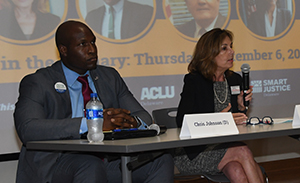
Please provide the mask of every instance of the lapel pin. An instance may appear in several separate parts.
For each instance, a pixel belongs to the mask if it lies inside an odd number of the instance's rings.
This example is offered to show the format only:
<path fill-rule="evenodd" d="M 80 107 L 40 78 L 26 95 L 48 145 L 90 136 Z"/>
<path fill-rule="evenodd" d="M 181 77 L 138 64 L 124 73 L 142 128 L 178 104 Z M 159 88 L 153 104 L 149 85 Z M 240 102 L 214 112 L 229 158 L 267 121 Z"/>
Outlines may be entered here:
<path fill-rule="evenodd" d="M 56 82 L 58 83 L 55 83 L 54 87 L 57 92 L 60 93 L 64 93 L 66 90 L 67 89 L 64 83 L 60 82 Z"/>

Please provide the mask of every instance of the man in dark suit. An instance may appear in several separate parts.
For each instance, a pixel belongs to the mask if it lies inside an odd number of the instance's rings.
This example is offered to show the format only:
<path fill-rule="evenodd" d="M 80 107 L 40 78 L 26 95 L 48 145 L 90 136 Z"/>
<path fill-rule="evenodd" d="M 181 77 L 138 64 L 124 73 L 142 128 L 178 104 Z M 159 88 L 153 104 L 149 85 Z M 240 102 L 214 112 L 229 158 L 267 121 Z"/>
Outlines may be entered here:
<path fill-rule="evenodd" d="M 185 0 L 185 2 L 189 11 L 193 17 L 194 19 L 179 26 L 177 28 L 180 32 L 190 37 L 198 38 L 206 32 L 214 28 L 221 28 L 224 24 L 226 20 L 226 17 L 222 16 L 219 12 L 219 8 L 220 0 L 207 0 L 201 1 L 189 0 Z"/>
<path fill-rule="evenodd" d="M 135 3 L 125 0 L 104 0 L 104 5 L 97 9 L 90 11 L 87 15 L 85 19 L 87 23 L 93 30 L 102 35 L 114 39 L 127 39 L 135 36 L 142 32 L 147 26 L 149 24 L 153 14 L 153 7 L 146 5 L 139 4 Z M 112 8 L 113 14 L 113 25 L 114 36 L 110 37 L 108 32 L 109 28 L 110 8 Z"/>
<path fill-rule="evenodd" d="M 36 73 L 25 76 L 20 83 L 19 96 L 14 114 L 15 126 L 20 139 L 23 144 L 20 154 L 16 182 L 28 183 L 37 182 L 65 183 L 78 182 L 83 183 L 108 182 L 121 182 L 121 173 L 119 168 L 120 160 L 109 161 L 105 155 L 86 153 L 42 151 L 27 150 L 26 145 L 27 141 L 46 140 L 73 139 L 80 139 L 82 134 L 87 130 L 83 109 L 84 109 L 82 92 L 82 84 L 76 79 L 80 76 L 87 76 L 88 83 L 92 91 L 97 94 L 104 107 L 104 119 L 103 130 L 111 130 L 117 128 L 145 128 L 145 124 L 151 124 L 152 120 L 150 116 L 135 99 L 118 73 L 115 69 L 108 67 L 97 65 L 97 48 L 95 44 L 96 39 L 93 33 L 85 24 L 75 21 L 67 21 L 59 26 L 56 33 L 56 44 L 62 60 L 56 62 L 50 67 L 39 69 Z M 173 162 L 170 155 L 166 154 L 132 172 L 134 182 L 173 182 Z M 139 118 L 142 122 L 137 122 L 133 116 Z"/>

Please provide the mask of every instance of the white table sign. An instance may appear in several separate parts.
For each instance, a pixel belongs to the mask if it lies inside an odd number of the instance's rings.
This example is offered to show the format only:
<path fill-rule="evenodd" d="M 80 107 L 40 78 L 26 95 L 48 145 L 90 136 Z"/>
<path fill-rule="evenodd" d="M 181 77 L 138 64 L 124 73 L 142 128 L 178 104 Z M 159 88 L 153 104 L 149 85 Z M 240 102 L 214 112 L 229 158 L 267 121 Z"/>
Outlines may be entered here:
<path fill-rule="evenodd" d="M 219 113 L 212 113 L 192 114 L 188 114 L 184 115 L 183 123 L 180 134 L 179 138 L 192 138 L 207 137 L 225 135 L 238 134 L 239 132 L 237 128 L 233 118 L 232 113 L 228 112 L 221 112 Z"/>
<path fill-rule="evenodd" d="M 300 105 L 295 105 L 294 114 L 292 125 L 294 127 L 300 127 L 300 115 L 299 117 L 300 113 Z"/>

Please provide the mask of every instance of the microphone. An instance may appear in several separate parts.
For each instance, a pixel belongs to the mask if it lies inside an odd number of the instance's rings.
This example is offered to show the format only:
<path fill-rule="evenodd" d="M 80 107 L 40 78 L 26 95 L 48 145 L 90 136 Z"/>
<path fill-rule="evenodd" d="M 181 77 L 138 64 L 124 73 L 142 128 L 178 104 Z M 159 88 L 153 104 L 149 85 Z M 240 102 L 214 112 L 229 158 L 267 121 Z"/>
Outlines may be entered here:
<path fill-rule="evenodd" d="M 246 93 L 249 88 L 250 90 L 249 80 L 249 76 L 250 68 L 249 64 L 246 63 L 242 65 L 241 68 L 243 79 L 243 90 L 244 94 L 243 97 L 244 101 L 244 105 L 246 108 L 247 109 L 248 109 L 249 103 L 249 101 L 245 101 L 245 98 L 247 94 Z"/>

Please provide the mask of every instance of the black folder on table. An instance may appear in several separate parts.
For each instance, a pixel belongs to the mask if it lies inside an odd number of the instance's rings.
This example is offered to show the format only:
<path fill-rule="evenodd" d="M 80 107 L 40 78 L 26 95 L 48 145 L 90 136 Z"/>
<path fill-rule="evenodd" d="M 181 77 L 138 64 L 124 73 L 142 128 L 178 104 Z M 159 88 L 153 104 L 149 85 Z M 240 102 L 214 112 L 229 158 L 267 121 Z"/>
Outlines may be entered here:
<path fill-rule="evenodd" d="M 104 132 L 104 140 L 115 140 L 122 139 L 137 138 L 146 137 L 150 137 L 158 135 L 165 133 L 167 129 L 165 125 L 159 125 L 159 134 L 157 134 L 157 130 L 153 129 L 127 129 L 115 130 L 107 132 Z"/>
<path fill-rule="evenodd" d="M 163 125 L 159 125 L 160 129 L 160 133 L 158 134 L 157 135 L 157 131 L 154 129 L 124 129 L 120 130 L 104 131 L 104 140 L 115 140 L 122 139 L 137 138 L 146 137 L 150 137 L 158 135 L 162 134 L 167 130 L 165 126 Z M 81 135 L 81 139 L 87 139 L 87 133 L 89 132 L 87 132 Z"/>
<path fill-rule="evenodd" d="M 104 132 L 104 140 L 110 140 L 127 139 L 132 138 L 149 137 L 155 136 L 157 135 L 157 131 L 152 129 L 146 129 L 144 130 L 128 130 L 114 131 Z"/>

